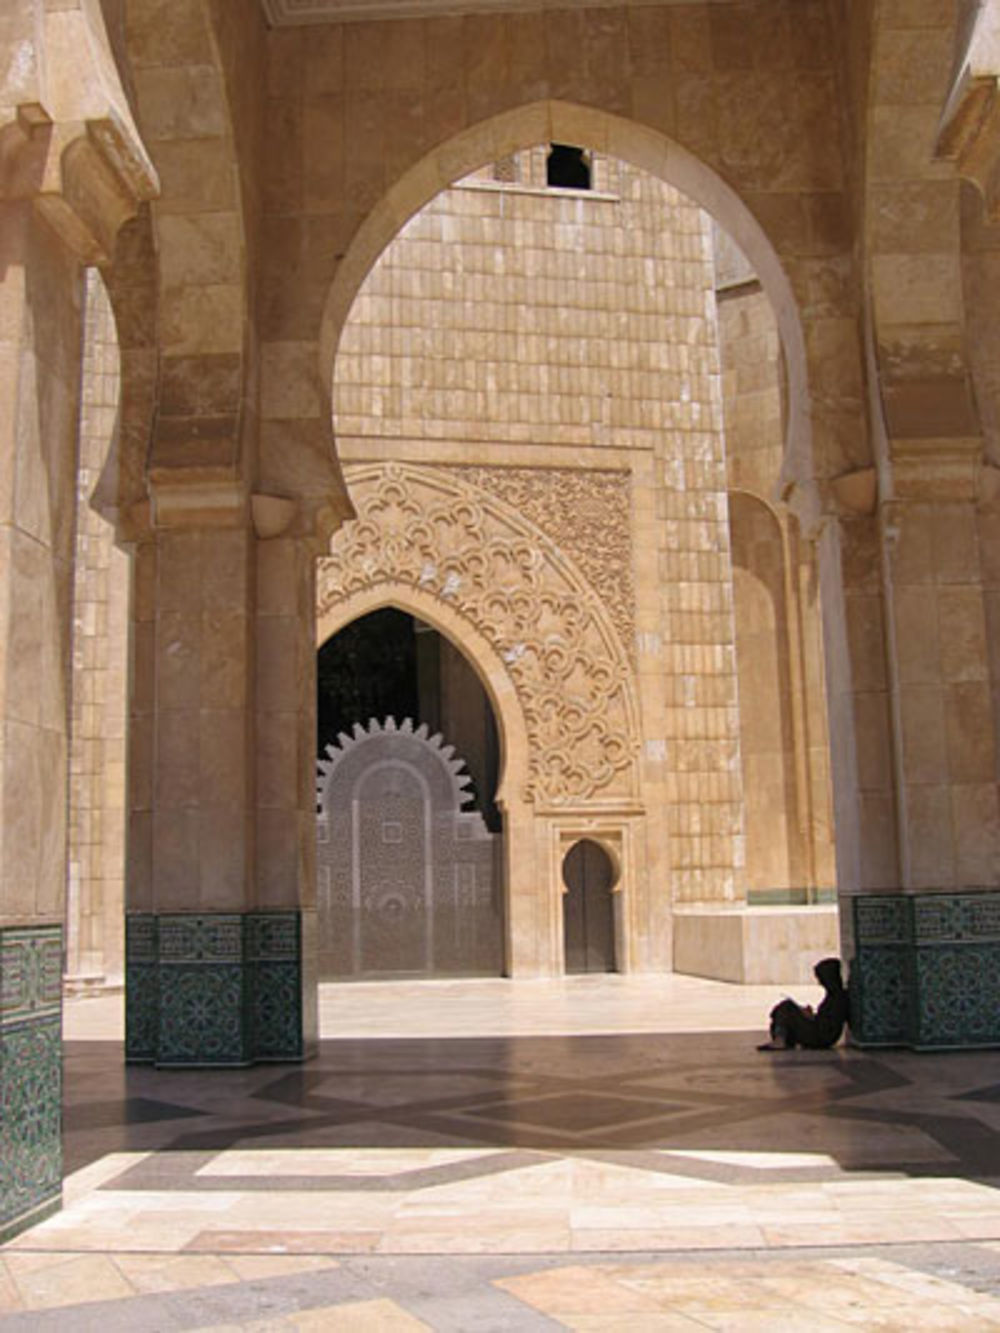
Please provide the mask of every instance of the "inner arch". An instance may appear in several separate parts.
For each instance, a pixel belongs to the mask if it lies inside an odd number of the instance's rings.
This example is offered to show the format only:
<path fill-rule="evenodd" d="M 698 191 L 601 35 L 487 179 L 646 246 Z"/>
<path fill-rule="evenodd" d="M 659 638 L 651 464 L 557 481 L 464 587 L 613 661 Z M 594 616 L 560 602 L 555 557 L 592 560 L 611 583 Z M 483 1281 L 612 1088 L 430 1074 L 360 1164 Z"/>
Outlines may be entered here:
<path fill-rule="evenodd" d="M 466 129 L 437 148 L 396 180 L 361 224 L 337 270 L 326 300 L 320 329 L 320 381 L 326 392 L 332 394 L 334 362 L 341 336 L 355 299 L 380 254 L 408 221 L 444 189 L 478 169 L 540 144 L 559 143 L 577 144 L 617 158 L 672 185 L 713 217 L 746 255 L 772 307 L 779 332 L 787 389 L 784 459 L 780 487 L 783 493 L 800 487 L 800 516 L 806 521 L 814 514 L 812 443 L 805 341 L 794 292 L 770 238 L 744 201 L 712 168 L 664 134 L 610 113 L 557 100 L 544 100 L 522 106 Z"/>

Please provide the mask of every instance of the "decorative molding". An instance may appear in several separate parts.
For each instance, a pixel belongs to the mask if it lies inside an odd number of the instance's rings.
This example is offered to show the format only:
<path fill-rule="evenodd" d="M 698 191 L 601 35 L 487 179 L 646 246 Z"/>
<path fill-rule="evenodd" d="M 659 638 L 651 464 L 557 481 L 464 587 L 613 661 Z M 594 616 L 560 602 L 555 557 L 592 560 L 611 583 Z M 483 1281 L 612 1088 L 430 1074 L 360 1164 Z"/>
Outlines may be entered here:
<path fill-rule="evenodd" d="M 631 473 L 625 469 L 589 470 L 559 468 L 467 466 L 448 467 L 446 472 L 503 500 L 548 536 L 576 564 L 605 605 L 623 644 L 627 645 L 634 662 L 636 638 L 630 514 L 631 502 Z"/>
<path fill-rule="evenodd" d="M 505 502 L 443 470 L 396 464 L 369 464 L 347 469 L 359 517 L 340 528 L 318 570 L 319 617 L 331 614 L 338 602 L 383 584 L 407 584 L 447 605 L 489 641 L 506 665 L 521 704 L 529 736 L 530 786 L 527 797 L 555 807 L 588 799 L 637 795 L 639 745 L 634 680 L 628 657 L 601 599 L 565 553 L 542 531 Z"/>
<path fill-rule="evenodd" d="M 499 12 L 538 12 L 546 7 L 542 0 L 261 0 L 265 16 L 270 26 L 281 27 L 310 24 L 401 19 Z M 575 0 L 575 8 L 596 8 L 606 6 L 608 0 Z M 688 3 L 688 0 L 632 0 L 643 5 Z M 725 3 L 729 0 L 709 0 L 709 3 Z"/>

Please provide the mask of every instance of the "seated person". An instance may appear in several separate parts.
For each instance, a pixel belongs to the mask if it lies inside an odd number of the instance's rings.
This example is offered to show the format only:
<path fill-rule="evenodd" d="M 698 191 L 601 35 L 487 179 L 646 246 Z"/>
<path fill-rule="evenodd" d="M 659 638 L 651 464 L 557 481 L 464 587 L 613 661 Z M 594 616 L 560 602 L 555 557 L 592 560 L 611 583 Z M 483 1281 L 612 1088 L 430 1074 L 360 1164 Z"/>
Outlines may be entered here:
<path fill-rule="evenodd" d="M 770 1041 L 759 1045 L 757 1050 L 776 1050 L 800 1047 L 808 1049 L 825 1049 L 833 1046 L 840 1039 L 848 1018 L 848 993 L 843 984 L 840 959 L 833 957 L 819 961 L 814 968 L 814 975 L 825 991 L 824 998 L 815 1013 L 811 1006 L 801 1006 L 791 999 L 785 999 L 770 1012 Z"/>

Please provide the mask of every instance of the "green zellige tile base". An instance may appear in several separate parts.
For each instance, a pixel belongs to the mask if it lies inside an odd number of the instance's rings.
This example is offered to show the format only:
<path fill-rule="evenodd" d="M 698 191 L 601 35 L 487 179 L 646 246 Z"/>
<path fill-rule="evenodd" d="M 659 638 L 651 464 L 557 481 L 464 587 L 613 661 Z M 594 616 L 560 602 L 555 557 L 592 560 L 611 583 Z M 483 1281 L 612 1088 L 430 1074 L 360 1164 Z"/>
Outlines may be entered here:
<path fill-rule="evenodd" d="M 863 895 L 852 899 L 854 955 L 851 961 L 852 1037 L 861 1046 L 907 1045 L 919 1051 L 1000 1047 L 1000 891 L 991 889 L 977 892 Z"/>
<path fill-rule="evenodd" d="M 129 1062 L 188 1067 L 246 1066 L 261 1061 L 297 1061 L 308 1057 L 314 1037 L 303 1017 L 312 1008 L 303 1002 L 303 991 L 312 976 L 303 964 L 304 914 L 294 910 L 244 913 L 180 914 L 131 914 L 126 921 L 126 1057 Z"/>
<path fill-rule="evenodd" d="M 59 1207 L 61 1198 L 61 1098 L 62 1092 L 61 1007 L 62 930 L 57 924 L 0 929 L 0 1238 L 6 1239 Z"/>

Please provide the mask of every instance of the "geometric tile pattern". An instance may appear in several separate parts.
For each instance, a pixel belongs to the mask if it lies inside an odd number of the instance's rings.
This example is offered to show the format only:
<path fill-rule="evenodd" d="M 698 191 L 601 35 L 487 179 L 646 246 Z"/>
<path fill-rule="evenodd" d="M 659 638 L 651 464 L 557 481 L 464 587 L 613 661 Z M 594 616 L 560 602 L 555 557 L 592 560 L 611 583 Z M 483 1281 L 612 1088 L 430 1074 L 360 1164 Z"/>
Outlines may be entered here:
<path fill-rule="evenodd" d="M 62 1080 L 61 1043 L 61 991 L 62 929 L 57 925 L 0 929 L 0 1237 L 12 1234 L 59 1205 L 61 1185 L 61 1146 L 60 1135 Z"/>
<path fill-rule="evenodd" d="M 303 1020 L 302 920 L 299 912 L 274 911 L 250 913 L 247 918 L 247 960 L 252 978 L 251 1004 L 254 1058 L 258 1061 L 302 1060 L 306 1054 Z"/>
<path fill-rule="evenodd" d="M 912 961 L 912 951 L 907 944 L 858 944 L 850 971 L 850 1031 L 852 1040 L 862 1046 L 896 1046 L 908 1044 L 912 1030 L 911 1011 L 913 988 L 909 977 Z"/>
<path fill-rule="evenodd" d="M 945 945 L 917 949 L 916 963 L 919 1012 L 916 1039 L 913 1044 L 919 1049 L 1000 1045 L 1000 943 L 989 945 Z"/>
<path fill-rule="evenodd" d="M 133 915 L 127 919 L 126 1058 L 129 1062 L 186 1067 L 246 1066 L 256 1062 L 304 1059 L 301 922 L 298 911 L 277 912 Z"/>
<path fill-rule="evenodd" d="M 870 1053 L 843 1046 L 825 1052 L 758 1054 L 748 1033 L 507 1038 L 326 1040 L 311 1064 L 283 1071 L 260 1067 L 241 1076 L 238 1093 L 221 1105 L 212 1079 L 178 1085 L 169 1073 L 153 1069 L 130 1072 L 126 1097 L 149 1106 L 148 1118 L 129 1117 L 126 1102 L 116 1123 L 102 1098 L 102 1130 L 81 1122 L 77 1144 L 77 1109 L 96 1099 L 94 1063 L 69 1063 L 67 1150 L 75 1161 L 123 1150 L 161 1149 L 157 1156 L 126 1166 L 109 1189 L 267 1192 L 280 1187 L 315 1192 L 391 1192 L 417 1178 L 405 1152 L 414 1150 L 420 1186 L 430 1188 L 545 1164 L 555 1154 L 615 1163 L 649 1176 L 733 1184 L 842 1180 L 846 1172 L 987 1179 L 1000 1177 L 1000 1124 L 978 1110 L 1000 1081 L 1000 1054 L 954 1054 L 944 1067 L 909 1052 Z M 364 1177 L 355 1166 L 346 1177 L 311 1166 L 309 1153 L 355 1153 L 361 1144 L 375 1152 Z M 290 1164 L 246 1176 L 243 1162 L 258 1153 Z M 218 1155 L 232 1158 L 225 1172 L 212 1172 Z"/>
<path fill-rule="evenodd" d="M 112 1043 L 68 1047 L 67 1158 L 82 1167 L 68 1185 L 71 1207 L 13 1243 L 33 1264 L 111 1252 L 121 1273 L 172 1255 L 176 1272 L 204 1278 L 217 1262 L 305 1255 L 351 1265 L 433 1328 L 533 1328 L 527 1309 L 447 1306 L 448 1283 L 484 1260 L 574 1266 L 556 1302 L 535 1307 L 556 1317 L 603 1312 L 577 1265 L 646 1262 L 669 1255 L 696 1273 L 670 1290 L 665 1306 L 701 1305 L 694 1327 L 830 1328 L 818 1307 L 833 1296 L 804 1282 L 799 1301 L 817 1309 L 814 1324 L 785 1306 L 785 1296 L 744 1282 L 743 1300 L 762 1307 L 760 1321 L 741 1309 L 710 1312 L 718 1293 L 707 1269 L 746 1261 L 814 1264 L 823 1248 L 853 1246 L 852 1256 L 922 1245 L 934 1264 L 969 1273 L 967 1248 L 1000 1242 L 1000 1120 L 990 1097 L 1000 1082 L 1000 1052 L 955 1053 L 944 1059 L 904 1051 L 869 1053 L 850 1048 L 759 1055 L 747 1031 L 593 1036 L 327 1040 L 309 1066 L 247 1070 L 230 1079 L 185 1077 L 154 1068 L 134 1069 L 121 1081 L 119 1116 L 108 1101 L 116 1053 Z M 70 1327 L 164 1328 L 224 1325 L 244 1326 L 251 1309 L 152 1310 L 137 1304 Z M 620 1292 L 606 1309 L 610 1327 L 657 1326 L 648 1298 L 630 1306 Z M 862 1283 L 844 1295 L 850 1326 L 882 1327 L 877 1314 L 857 1305 Z M 333 1284 L 311 1301 L 316 1308 L 361 1300 L 366 1293 Z M 966 1321 L 934 1326 L 988 1328 L 991 1309 L 976 1306 Z M 415 1283 L 397 1285 L 395 1261 L 407 1256 Z M 343 1309 L 345 1327 L 366 1327 L 361 1310 Z M 887 1308 L 891 1326 L 923 1327 Z M 316 1318 L 316 1327 L 338 1327 L 333 1310 Z M 281 1330 L 280 1309 L 259 1309 Z M 650 1272 L 647 1298 L 665 1283 Z M 1000 1282 L 1000 1253 L 990 1270 Z"/>
<path fill-rule="evenodd" d="M 148 913 L 127 913 L 125 921 L 125 973 L 126 1015 L 125 1056 L 127 1062 L 150 1063 L 155 1060 L 159 1020 L 158 1016 L 157 917 Z"/>
<path fill-rule="evenodd" d="M 633 1034 L 325 1040 L 314 1063 L 297 1069 L 259 1067 L 231 1077 L 184 1077 L 151 1067 L 121 1071 L 114 1041 L 67 1044 L 67 1158 L 82 1167 L 67 1183 L 67 1209 L 0 1249 L 0 1316 L 13 1333 L 72 1333 L 104 1327 L 151 1333 L 167 1328 L 358 1329 L 704 1329 L 994 1328 L 1000 1317 L 1000 1051 L 933 1056 L 854 1049 L 758 1055 L 747 1030 Z"/>
<path fill-rule="evenodd" d="M 192 964 L 161 961 L 158 972 L 159 988 L 159 1021 L 156 1055 L 156 1065 L 208 1066 L 247 1065 L 249 1058 L 247 981 L 243 962 Z"/>
<path fill-rule="evenodd" d="M 853 898 L 854 952 L 851 968 L 851 1033 L 860 1045 L 908 1045 L 919 1051 L 1000 1046 L 1000 892 L 985 890 L 979 893 L 880 895 Z"/>

